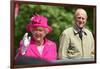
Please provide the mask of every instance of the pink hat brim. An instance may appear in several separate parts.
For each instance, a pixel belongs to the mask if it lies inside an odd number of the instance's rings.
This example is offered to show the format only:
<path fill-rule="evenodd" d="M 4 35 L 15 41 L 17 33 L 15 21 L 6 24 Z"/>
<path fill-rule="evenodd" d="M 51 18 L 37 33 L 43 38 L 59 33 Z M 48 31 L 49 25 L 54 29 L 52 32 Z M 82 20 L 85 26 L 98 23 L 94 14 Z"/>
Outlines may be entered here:
<path fill-rule="evenodd" d="M 31 29 L 36 27 L 40 27 L 47 28 L 48 29 L 48 33 L 52 32 L 52 28 L 49 26 L 43 26 L 39 25 L 41 26 L 37 25 L 34 25 L 34 26 L 29 23 L 26 27 L 26 30 L 29 32 L 31 32 Z"/>

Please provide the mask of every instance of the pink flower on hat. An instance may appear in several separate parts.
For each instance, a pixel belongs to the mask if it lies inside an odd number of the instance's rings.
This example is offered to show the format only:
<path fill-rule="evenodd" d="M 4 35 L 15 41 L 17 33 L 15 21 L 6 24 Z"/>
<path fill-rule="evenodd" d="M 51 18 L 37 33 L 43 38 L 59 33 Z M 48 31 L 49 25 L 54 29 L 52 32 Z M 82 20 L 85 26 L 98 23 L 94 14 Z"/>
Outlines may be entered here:
<path fill-rule="evenodd" d="M 30 31 L 30 29 L 34 27 L 40 27 L 47 28 L 49 33 L 50 31 L 51 33 L 52 29 L 50 26 L 49 27 L 47 23 L 49 23 L 47 21 L 49 20 L 45 17 L 37 14 L 38 15 L 33 15 L 35 16 L 31 17 L 30 21 L 31 21 L 26 27 L 27 31 L 31 32 Z"/>

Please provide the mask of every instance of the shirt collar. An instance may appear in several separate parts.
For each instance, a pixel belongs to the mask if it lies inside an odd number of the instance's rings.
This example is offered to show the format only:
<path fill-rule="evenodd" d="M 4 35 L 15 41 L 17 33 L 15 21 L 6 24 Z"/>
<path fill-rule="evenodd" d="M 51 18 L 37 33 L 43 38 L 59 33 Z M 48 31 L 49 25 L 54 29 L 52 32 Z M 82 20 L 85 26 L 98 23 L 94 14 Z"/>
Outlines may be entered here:
<path fill-rule="evenodd" d="M 80 29 L 76 26 L 74 24 L 73 29 L 74 35 L 77 35 L 79 33 Z M 88 35 L 87 34 L 84 27 L 82 30 L 82 33 L 84 33 L 84 35 Z"/>

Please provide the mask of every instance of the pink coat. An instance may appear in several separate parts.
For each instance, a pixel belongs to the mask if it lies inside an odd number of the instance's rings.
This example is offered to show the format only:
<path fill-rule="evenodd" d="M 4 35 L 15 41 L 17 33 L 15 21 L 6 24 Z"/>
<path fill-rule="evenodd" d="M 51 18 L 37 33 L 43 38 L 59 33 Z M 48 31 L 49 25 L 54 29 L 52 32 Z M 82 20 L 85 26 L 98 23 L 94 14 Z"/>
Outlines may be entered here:
<path fill-rule="evenodd" d="M 56 60 L 57 59 L 57 55 L 56 46 L 55 42 L 51 41 L 47 39 L 45 39 L 43 53 L 42 51 L 42 55 L 40 55 L 36 46 L 34 42 L 34 40 L 31 40 L 30 44 L 27 49 L 25 53 L 25 57 L 26 56 L 37 58 L 41 58 L 44 59 L 48 61 L 52 60 Z M 21 40 L 20 45 L 20 47 L 19 50 L 23 44 Z"/>

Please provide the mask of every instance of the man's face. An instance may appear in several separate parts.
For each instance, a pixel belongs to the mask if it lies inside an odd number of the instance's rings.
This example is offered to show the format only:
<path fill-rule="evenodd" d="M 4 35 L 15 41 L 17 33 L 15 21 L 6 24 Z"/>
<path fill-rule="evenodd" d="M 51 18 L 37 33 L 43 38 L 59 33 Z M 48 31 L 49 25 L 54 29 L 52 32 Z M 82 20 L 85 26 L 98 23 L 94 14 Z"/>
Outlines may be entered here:
<path fill-rule="evenodd" d="M 85 11 L 83 11 L 79 10 L 76 14 L 75 17 L 75 22 L 76 24 L 79 28 L 83 28 L 86 23 L 87 19 L 87 16 Z"/>

